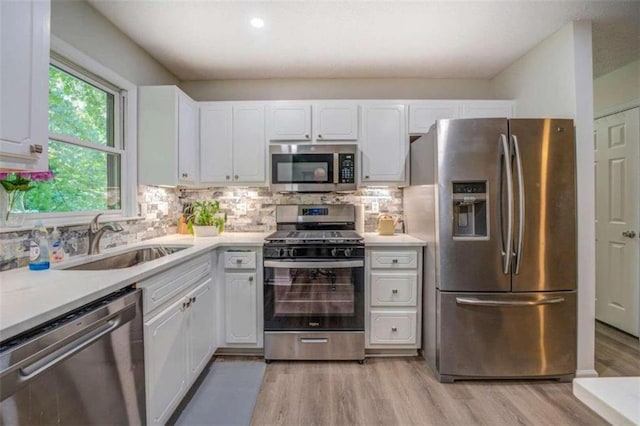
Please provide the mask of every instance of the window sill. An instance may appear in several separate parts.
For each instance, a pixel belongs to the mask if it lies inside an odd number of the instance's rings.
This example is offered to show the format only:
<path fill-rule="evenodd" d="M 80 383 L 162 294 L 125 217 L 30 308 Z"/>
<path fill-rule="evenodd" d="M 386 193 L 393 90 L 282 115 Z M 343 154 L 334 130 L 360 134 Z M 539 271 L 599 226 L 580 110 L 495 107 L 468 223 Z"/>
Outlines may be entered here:
<path fill-rule="evenodd" d="M 50 228 L 55 227 L 62 228 L 80 226 L 85 226 L 88 228 L 90 222 L 94 215 L 90 216 L 83 216 L 60 218 L 49 218 L 29 219 L 25 220 L 25 225 L 18 227 L 0 227 L 0 234 L 7 233 L 29 231 L 35 228 L 37 220 L 41 220 L 45 227 Z M 127 217 L 123 216 L 109 216 L 105 214 L 99 218 L 99 223 L 135 221 L 144 220 L 144 217 L 140 216 L 131 216 Z"/>

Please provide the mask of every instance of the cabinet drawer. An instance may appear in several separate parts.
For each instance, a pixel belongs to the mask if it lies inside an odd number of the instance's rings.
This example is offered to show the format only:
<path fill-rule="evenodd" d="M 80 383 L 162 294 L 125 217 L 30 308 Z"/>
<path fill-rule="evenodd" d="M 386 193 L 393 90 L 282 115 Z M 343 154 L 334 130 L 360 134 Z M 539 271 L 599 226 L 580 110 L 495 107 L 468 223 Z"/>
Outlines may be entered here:
<path fill-rule="evenodd" d="M 416 251 L 371 251 L 371 268 L 415 269 L 417 268 L 417 263 L 418 255 Z"/>
<path fill-rule="evenodd" d="M 251 251 L 240 251 L 236 252 L 232 251 L 226 251 L 224 254 L 224 265 L 225 269 L 254 269 L 256 266 L 256 253 Z"/>
<path fill-rule="evenodd" d="M 168 271 L 149 278 L 138 283 L 138 287 L 144 287 L 143 298 L 143 313 L 147 314 L 171 299 L 188 287 L 194 284 L 203 278 L 209 275 L 211 264 L 211 256 L 208 254 L 177 266 Z"/>
<path fill-rule="evenodd" d="M 417 314 L 415 310 L 409 310 L 405 311 L 371 311 L 370 316 L 370 344 L 414 344 L 417 342 L 416 337 L 417 323 Z"/>
<path fill-rule="evenodd" d="M 417 302 L 417 272 L 410 272 L 409 271 L 396 273 L 390 272 L 371 272 L 371 306 L 416 306 Z"/>

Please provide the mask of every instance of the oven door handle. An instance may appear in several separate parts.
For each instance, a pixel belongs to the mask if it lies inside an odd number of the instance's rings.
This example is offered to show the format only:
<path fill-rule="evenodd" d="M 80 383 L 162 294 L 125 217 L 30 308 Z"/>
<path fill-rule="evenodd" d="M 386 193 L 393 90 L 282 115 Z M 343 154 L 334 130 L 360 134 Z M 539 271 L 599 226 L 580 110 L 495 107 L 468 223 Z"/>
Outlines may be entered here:
<path fill-rule="evenodd" d="M 307 261 L 303 262 L 295 261 L 281 261 L 269 260 L 264 262 L 264 268 L 276 268 L 299 269 L 307 268 L 310 269 L 319 269 L 342 268 L 347 268 L 364 267 L 364 260 L 326 261 Z"/>

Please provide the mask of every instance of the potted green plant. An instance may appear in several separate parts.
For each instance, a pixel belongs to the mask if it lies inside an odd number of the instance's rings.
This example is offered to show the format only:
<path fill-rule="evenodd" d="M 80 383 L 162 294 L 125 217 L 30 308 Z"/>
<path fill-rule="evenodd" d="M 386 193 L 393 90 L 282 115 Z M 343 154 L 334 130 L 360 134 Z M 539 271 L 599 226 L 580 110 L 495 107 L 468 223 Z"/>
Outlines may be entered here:
<path fill-rule="evenodd" d="M 224 230 L 224 224 L 226 221 L 226 213 L 221 214 L 219 201 L 194 201 L 186 211 L 186 219 L 189 230 L 197 237 L 207 237 L 216 236 Z"/>

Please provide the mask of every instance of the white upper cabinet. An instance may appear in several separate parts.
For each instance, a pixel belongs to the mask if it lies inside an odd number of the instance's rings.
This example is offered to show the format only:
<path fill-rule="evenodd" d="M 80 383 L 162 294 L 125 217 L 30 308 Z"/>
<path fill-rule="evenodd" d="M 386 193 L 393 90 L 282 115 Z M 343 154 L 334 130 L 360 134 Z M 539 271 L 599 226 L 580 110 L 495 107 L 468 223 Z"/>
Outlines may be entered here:
<path fill-rule="evenodd" d="M 312 104 L 292 101 L 278 101 L 270 103 L 268 115 L 268 140 L 275 142 L 312 142 L 317 143 L 341 141 L 357 141 L 359 132 L 358 119 L 358 104 L 354 101 L 317 102 Z"/>
<path fill-rule="evenodd" d="M 201 103 L 200 162 L 200 182 L 206 184 L 228 185 L 241 184 L 245 185 L 249 183 L 258 186 L 266 185 L 266 168 L 265 107 L 263 103 L 250 102 L 244 103 L 208 102 Z"/>
<path fill-rule="evenodd" d="M 428 101 L 426 102 L 413 103 L 409 105 L 409 133 L 415 134 L 418 133 L 427 133 L 436 120 L 443 119 L 451 119 L 460 118 L 461 112 L 461 106 L 460 102 L 452 101 Z"/>
<path fill-rule="evenodd" d="M 325 141 L 357 141 L 359 133 L 358 128 L 358 104 L 354 103 L 319 103 L 313 105 L 313 135 L 315 141 L 321 143 Z"/>
<path fill-rule="evenodd" d="M 362 108 L 363 121 L 362 126 L 362 135 L 360 146 L 362 154 L 361 181 L 362 185 L 378 185 L 383 184 L 400 185 L 406 183 L 406 171 L 409 148 L 409 141 L 406 124 L 405 105 L 399 104 L 364 104 Z"/>
<path fill-rule="evenodd" d="M 232 137 L 233 121 L 232 119 L 233 115 L 231 104 L 208 103 L 202 103 L 200 110 L 200 179 L 204 183 L 221 183 L 230 184 L 233 174 L 233 166 L 232 162 L 233 152 L 233 141 Z"/>
<path fill-rule="evenodd" d="M 198 104 L 175 86 L 147 86 L 138 88 L 138 174 L 139 184 L 176 186 L 177 185 L 193 185 L 198 182 L 197 169 L 197 162 L 199 125 Z"/>
<path fill-rule="evenodd" d="M 513 117 L 513 101 L 506 100 L 490 100 L 486 101 L 483 100 L 479 101 L 464 101 L 462 105 L 462 118 L 509 118 Z"/>
<path fill-rule="evenodd" d="M 283 102 L 272 102 L 269 107 L 269 140 L 278 141 L 311 141 L 311 104 L 306 104 Z"/>
<path fill-rule="evenodd" d="M 50 2 L 45 0 L 35 1 L 0 1 L 0 170 L 44 171 L 48 169 L 48 78 L 50 37 L 49 33 L 50 11 Z"/>
<path fill-rule="evenodd" d="M 265 128 L 265 109 L 263 104 L 238 104 L 233 106 L 233 163 L 234 173 L 233 178 L 235 183 L 258 183 L 266 180 L 266 151 Z"/>

